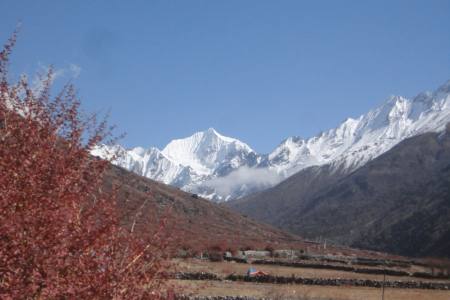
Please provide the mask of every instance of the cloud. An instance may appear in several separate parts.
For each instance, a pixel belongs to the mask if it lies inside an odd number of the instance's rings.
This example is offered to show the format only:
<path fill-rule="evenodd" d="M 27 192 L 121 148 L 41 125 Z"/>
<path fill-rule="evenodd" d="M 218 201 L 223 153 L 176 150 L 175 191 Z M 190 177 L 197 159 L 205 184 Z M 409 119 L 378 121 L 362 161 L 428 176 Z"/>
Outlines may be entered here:
<path fill-rule="evenodd" d="M 282 177 L 274 171 L 264 168 L 251 168 L 244 166 L 223 177 L 216 178 L 208 181 L 203 184 L 206 187 L 215 189 L 216 193 L 222 196 L 230 195 L 235 191 L 245 188 L 247 190 L 251 190 L 264 188 L 268 188 L 276 184 L 282 180 Z"/>
<path fill-rule="evenodd" d="M 32 91 L 37 95 L 41 93 L 44 87 L 44 80 L 49 72 L 50 66 L 39 62 L 38 65 L 38 69 L 36 73 L 33 78 L 31 85 Z M 65 73 L 65 69 L 57 69 L 53 68 L 53 73 L 51 79 L 52 84 L 56 79 L 63 77 Z"/>
<path fill-rule="evenodd" d="M 53 68 L 53 72 L 51 80 L 52 83 L 61 78 L 68 79 L 74 79 L 78 78 L 82 70 L 82 68 L 76 64 L 70 63 L 67 67 L 59 68 Z M 37 71 L 32 81 L 31 85 L 32 89 L 35 94 L 39 94 L 43 89 L 43 79 L 47 76 L 50 66 L 39 62 Z"/>
<path fill-rule="evenodd" d="M 73 79 L 74 78 L 78 78 L 82 70 L 82 68 L 78 65 L 72 63 L 69 65 L 69 69 L 72 74 Z"/>

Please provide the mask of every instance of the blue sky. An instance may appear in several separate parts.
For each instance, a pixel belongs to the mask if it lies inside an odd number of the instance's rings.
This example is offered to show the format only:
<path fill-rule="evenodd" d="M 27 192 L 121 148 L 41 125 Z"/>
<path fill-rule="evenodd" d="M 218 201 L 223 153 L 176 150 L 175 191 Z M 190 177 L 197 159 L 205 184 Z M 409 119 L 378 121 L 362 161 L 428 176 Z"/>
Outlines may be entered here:
<path fill-rule="evenodd" d="M 125 146 L 163 146 L 173 138 L 188 136 L 193 132 L 213 127 L 223 134 L 241 139 L 260 153 L 269 152 L 283 139 L 292 135 L 307 137 L 333 127 L 349 116 L 357 117 L 393 94 L 412 96 L 423 90 L 433 89 L 450 78 L 450 0 L 413 1 L 235 1 L 40 1 L 0 0 L 0 40 L 5 42 L 20 20 L 22 25 L 18 43 L 12 56 L 12 74 L 32 73 L 49 64 L 62 71 L 61 81 L 72 79 L 76 85 L 85 108 L 90 111 L 111 110 L 111 121 L 128 135 L 122 142 Z"/>

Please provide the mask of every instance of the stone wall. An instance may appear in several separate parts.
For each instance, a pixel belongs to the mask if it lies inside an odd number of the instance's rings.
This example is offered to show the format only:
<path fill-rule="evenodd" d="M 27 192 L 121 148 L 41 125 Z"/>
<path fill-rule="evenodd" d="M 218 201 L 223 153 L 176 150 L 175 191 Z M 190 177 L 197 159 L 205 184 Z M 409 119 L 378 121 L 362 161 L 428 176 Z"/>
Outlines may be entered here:
<path fill-rule="evenodd" d="M 405 288 L 418 289 L 425 289 L 450 290 L 450 284 L 446 283 L 428 282 L 402 281 L 386 281 L 386 282 L 374 280 L 352 279 L 330 279 L 314 278 L 292 277 L 275 276 L 269 275 L 265 276 L 251 277 L 240 275 L 235 275 L 233 274 L 226 277 L 225 280 L 264 283 L 281 284 L 297 284 L 308 285 L 331 286 L 357 286 L 381 288 L 383 286 L 393 288 L 400 288 L 407 289 Z"/>
<path fill-rule="evenodd" d="M 289 267 L 306 268 L 322 269 L 344 271 L 353 272 L 367 274 L 384 274 L 394 276 L 410 276 L 411 274 L 407 272 L 403 271 L 388 269 L 375 269 L 361 268 L 357 268 L 350 266 L 343 266 L 331 265 L 315 263 L 291 262 L 268 261 L 262 260 L 258 260 L 253 262 L 254 264 L 269 265 L 276 265 Z"/>
<path fill-rule="evenodd" d="M 201 272 L 201 273 L 183 273 L 174 274 L 173 278 L 184 280 L 211 280 L 218 281 L 227 280 L 231 281 L 252 282 L 278 284 L 297 284 L 308 285 L 331 286 L 357 286 L 381 288 L 383 286 L 393 288 L 398 288 L 427 289 L 450 290 L 450 283 L 434 282 L 399 281 L 383 281 L 363 279 L 343 279 L 339 278 L 333 279 L 296 277 L 294 276 L 289 277 L 268 275 L 264 276 L 248 277 L 250 276 L 232 274 L 222 278 L 214 274 Z"/>

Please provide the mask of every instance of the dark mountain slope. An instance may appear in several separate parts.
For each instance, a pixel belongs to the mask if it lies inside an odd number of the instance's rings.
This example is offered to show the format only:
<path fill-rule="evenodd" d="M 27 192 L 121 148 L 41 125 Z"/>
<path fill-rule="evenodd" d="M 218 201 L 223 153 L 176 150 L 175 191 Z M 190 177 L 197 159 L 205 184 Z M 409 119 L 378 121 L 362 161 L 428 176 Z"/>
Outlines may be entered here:
<path fill-rule="evenodd" d="M 273 188 L 264 192 L 230 203 L 231 206 L 241 212 L 308 238 L 324 237 L 340 243 L 407 255 L 420 256 L 433 255 L 450 257 L 450 125 L 444 134 L 429 133 L 407 139 L 389 151 L 347 176 L 342 170 L 336 170 L 330 166 L 315 167 L 304 170 Z"/>
<path fill-rule="evenodd" d="M 287 213 L 293 209 L 300 210 L 306 209 L 309 203 L 307 200 L 315 195 L 325 187 L 334 183 L 344 175 L 339 171 L 334 172 L 333 173 L 331 165 L 317 166 L 310 167 L 290 177 L 276 186 L 261 192 L 239 199 L 230 201 L 224 204 L 242 213 L 257 219 L 294 232 L 295 228 L 290 227 L 290 220 L 285 219 Z"/>

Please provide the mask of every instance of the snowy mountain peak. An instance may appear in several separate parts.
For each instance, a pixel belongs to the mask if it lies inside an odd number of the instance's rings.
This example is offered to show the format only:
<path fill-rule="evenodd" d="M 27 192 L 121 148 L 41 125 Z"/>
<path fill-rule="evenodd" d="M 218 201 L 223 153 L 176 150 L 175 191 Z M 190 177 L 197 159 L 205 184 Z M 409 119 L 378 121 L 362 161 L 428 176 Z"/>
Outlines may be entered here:
<path fill-rule="evenodd" d="M 278 172 L 289 175 L 309 166 L 330 163 L 350 169 L 355 169 L 388 150 L 407 137 L 429 131 L 439 131 L 445 129 L 445 124 L 450 121 L 450 80 L 433 93 L 429 92 L 421 93 L 412 100 L 399 96 L 391 96 L 381 105 L 356 119 L 348 118 L 336 127 L 306 140 L 300 140 L 296 138 L 288 138 L 269 155 L 269 166 Z"/>
<path fill-rule="evenodd" d="M 254 152 L 248 145 L 236 139 L 224 136 L 220 134 L 213 128 L 209 128 L 208 130 L 195 133 L 189 137 L 181 139 L 177 139 L 170 142 L 162 151 L 163 154 L 170 159 L 184 166 L 189 166 L 195 170 L 198 174 L 207 175 L 213 174 L 216 168 L 221 164 L 229 160 L 233 159 L 233 157 L 242 153 L 247 154 Z"/>
<path fill-rule="evenodd" d="M 221 136 L 214 128 L 211 127 L 209 128 L 205 131 L 203 133 L 208 135 L 212 135 Z"/>
<path fill-rule="evenodd" d="M 357 118 L 348 118 L 334 128 L 307 139 L 294 136 L 286 139 L 269 154 L 259 155 L 246 144 L 234 138 L 223 136 L 213 128 L 198 132 L 188 137 L 171 141 L 162 151 L 156 148 L 145 149 L 139 146 L 128 151 L 119 146 L 109 148 L 105 146 L 99 147 L 92 152 L 96 155 L 108 158 L 111 152 L 123 154 L 115 163 L 144 176 L 164 182 L 218 201 L 243 196 L 251 192 L 255 192 L 273 185 L 279 181 L 307 167 L 327 164 L 331 164 L 334 168 L 350 172 L 387 151 L 406 138 L 430 131 L 442 131 L 450 120 L 450 80 L 432 92 L 423 92 L 411 100 L 401 96 L 391 96 L 378 107 Z"/>

